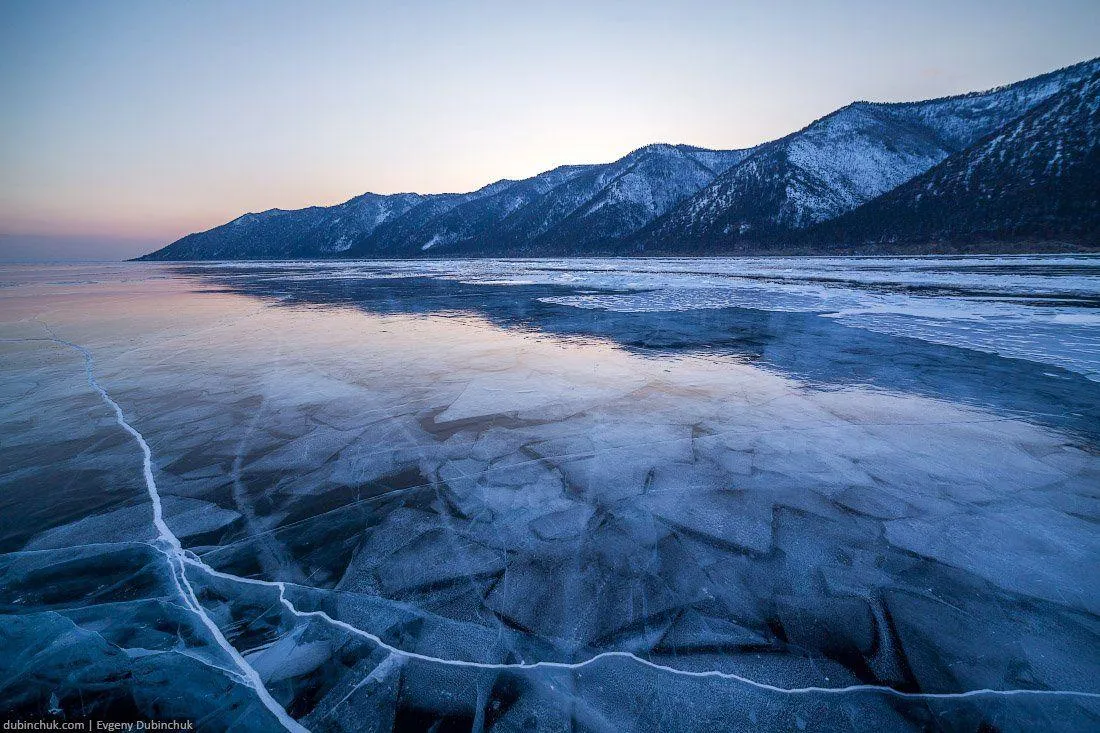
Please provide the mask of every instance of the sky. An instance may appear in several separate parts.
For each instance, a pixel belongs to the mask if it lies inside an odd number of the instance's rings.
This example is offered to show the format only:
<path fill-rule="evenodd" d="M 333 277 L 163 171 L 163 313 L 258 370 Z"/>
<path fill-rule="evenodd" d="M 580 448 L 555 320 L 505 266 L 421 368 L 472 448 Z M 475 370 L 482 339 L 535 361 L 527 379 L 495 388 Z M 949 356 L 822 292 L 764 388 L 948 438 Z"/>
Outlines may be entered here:
<path fill-rule="evenodd" d="M 498 179 L 526 177 L 560 164 L 611 161 L 648 142 L 688 143 L 713 148 L 746 147 L 782 136 L 855 99 L 886 101 L 922 99 L 997 86 L 1100 55 L 1100 4 L 1097 0 L 866 2 L 739 2 L 724 0 L 550 2 L 288 2 L 280 0 L 0 0 L 0 259 L 128 258 L 252 211 L 334 204 L 361 193 L 466 191 Z"/>

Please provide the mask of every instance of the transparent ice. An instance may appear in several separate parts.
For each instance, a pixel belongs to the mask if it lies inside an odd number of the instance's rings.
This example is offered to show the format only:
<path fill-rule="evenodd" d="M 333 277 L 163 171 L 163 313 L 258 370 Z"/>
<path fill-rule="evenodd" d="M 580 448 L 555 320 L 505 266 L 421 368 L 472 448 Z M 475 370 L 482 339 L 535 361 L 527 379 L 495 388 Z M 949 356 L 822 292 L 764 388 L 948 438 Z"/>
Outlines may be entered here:
<path fill-rule="evenodd" d="M 945 259 L 604 260 L 7 266 L 0 276 L 0 708 L 23 716 L 189 717 L 205 730 L 764 730 L 911 729 L 1088 730 L 1100 724 L 1100 534 L 1100 330 L 1100 259 L 1091 256 Z"/>

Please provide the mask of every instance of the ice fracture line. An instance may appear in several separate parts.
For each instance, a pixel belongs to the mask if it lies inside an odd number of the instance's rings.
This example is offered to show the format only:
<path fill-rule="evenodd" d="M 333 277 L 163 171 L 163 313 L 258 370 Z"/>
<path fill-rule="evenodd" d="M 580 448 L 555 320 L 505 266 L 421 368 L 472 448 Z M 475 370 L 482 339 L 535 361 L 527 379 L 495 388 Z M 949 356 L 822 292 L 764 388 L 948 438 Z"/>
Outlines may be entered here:
<path fill-rule="evenodd" d="M 120 406 L 99 383 L 95 376 L 93 355 L 83 346 L 53 336 L 48 340 L 76 351 L 83 357 L 87 382 L 91 388 L 97 392 L 101 399 L 114 413 L 117 424 L 130 435 L 141 448 L 143 473 L 146 488 L 152 504 L 153 522 L 158 535 L 155 545 L 165 556 L 172 573 L 175 584 L 184 602 L 210 632 L 216 642 L 229 656 L 237 667 L 246 685 L 254 690 L 262 704 L 275 716 L 286 729 L 295 733 L 308 733 L 307 729 L 294 720 L 271 696 L 257 673 L 225 637 L 218 626 L 205 611 L 186 576 L 185 557 L 181 543 L 164 520 L 161 499 L 153 474 L 151 449 L 141 433 L 128 423 Z"/>
<path fill-rule="evenodd" d="M 719 678 L 733 681 L 758 689 L 785 695 L 878 693 L 906 699 L 945 700 L 985 696 L 1049 696 L 1100 699 L 1100 693 L 1071 690 L 1011 689 L 1000 690 L 984 688 L 952 693 L 905 692 L 887 686 L 864 684 L 836 687 L 813 686 L 789 688 L 777 686 L 719 670 L 685 670 L 660 664 L 626 651 L 606 651 L 577 662 L 542 661 L 527 663 L 494 663 L 442 658 L 404 650 L 387 643 L 379 636 L 332 617 L 322 611 L 301 611 L 287 598 L 286 583 L 245 578 L 215 570 L 184 549 L 163 518 L 160 496 L 153 476 L 151 450 L 142 435 L 126 421 L 123 411 L 95 379 L 93 357 L 87 349 L 77 344 L 56 337 L 48 339 L 22 339 L 29 341 L 46 340 L 72 349 L 83 355 L 88 383 L 114 412 L 118 424 L 133 437 L 142 450 L 144 479 L 153 507 L 153 515 L 161 550 L 168 560 L 182 597 L 233 660 L 266 707 L 291 731 L 306 731 L 269 694 L 256 672 L 228 641 L 200 604 L 185 574 L 185 565 L 190 565 L 212 576 L 233 582 L 271 587 L 278 589 L 280 602 L 296 617 L 317 619 L 351 634 L 365 638 L 399 658 L 446 666 L 498 671 L 549 670 L 572 671 L 595 665 L 602 660 L 620 658 L 665 673 L 694 678 Z"/>
<path fill-rule="evenodd" d="M 908 699 L 945 700 L 984 696 L 1050 696 L 1100 699 L 1100 693 L 1070 690 L 1022 689 L 997 690 L 984 688 L 954 693 L 907 692 L 880 685 L 861 684 L 842 687 L 821 687 L 815 686 L 788 688 L 768 684 L 732 673 L 715 670 L 692 671 L 663 665 L 627 651 L 606 651 L 578 662 L 541 661 L 528 663 L 493 663 L 441 658 L 401 649 L 386 642 L 377 635 L 332 617 L 323 611 L 301 611 L 286 596 L 286 583 L 245 578 L 215 570 L 190 553 L 184 555 L 184 561 L 212 576 L 233 582 L 271 587 L 278 590 L 280 602 L 296 617 L 317 619 L 347 632 L 367 639 L 390 653 L 406 659 L 441 665 L 486 670 L 509 671 L 537 670 L 542 669 L 572 671 L 592 666 L 604 659 L 622 658 L 664 673 L 697 678 L 720 678 L 738 682 L 761 690 L 788 695 L 821 694 L 843 694 L 865 692 L 880 693 Z"/>

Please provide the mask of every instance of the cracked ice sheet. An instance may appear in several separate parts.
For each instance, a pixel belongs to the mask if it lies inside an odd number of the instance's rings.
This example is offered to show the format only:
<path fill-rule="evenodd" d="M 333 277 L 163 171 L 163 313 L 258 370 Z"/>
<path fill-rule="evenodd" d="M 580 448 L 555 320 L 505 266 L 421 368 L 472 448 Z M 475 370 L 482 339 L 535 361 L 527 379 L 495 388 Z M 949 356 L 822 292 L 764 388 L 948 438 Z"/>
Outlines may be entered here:
<path fill-rule="evenodd" d="M 507 285 L 546 284 L 573 286 L 582 292 L 544 297 L 543 302 L 627 312 L 663 312 L 736 306 L 781 311 L 824 313 L 852 327 L 974 349 L 1058 366 L 1100 381 L 1100 352 L 1092 335 L 1100 321 L 1095 309 L 1100 299 L 1100 258 L 1089 255 L 1058 256 L 831 258 L 586 259 L 529 261 L 408 261 L 327 265 L 327 277 L 347 280 L 421 276 L 471 283 Z M 284 264 L 281 282 L 321 278 L 316 269 Z"/>
<path fill-rule="evenodd" d="M 259 307 L 253 298 L 194 290 L 196 282 L 100 278 L 101 282 L 64 290 L 5 293 L 3 338 L 40 338 L 37 315 L 65 338 L 90 345 L 100 380 L 151 446 L 168 526 L 209 564 L 228 575 L 292 583 L 286 597 L 301 611 L 319 610 L 380 640 L 281 607 L 272 588 L 187 572 L 208 613 L 287 712 L 320 728 L 354 724 L 350 705 L 399 727 L 460 719 L 506 730 L 532 720 L 548 728 L 571 719 L 596 727 L 698 727 L 715 715 L 752 729 L 809 723 L 816 698 L 795 700 L 723 678 L 679 678 L 620 657 L 605 657 L 570 676 L 550 669 L 486 671 L 427 660 L 466 660 L 503 665 L 548 661 L 579 662 L 605 652 L 625 652 L 684 671 L 720 670 L 783 688 L 871 684 L 946 693 L 975 688 L 1093 690 L 1097 628 L 1086 589 L 1094 554 L 1096 447 L 1019 419 L 951 402 L 854 387 L 829 392 L 723 357 L 633 354 L 604 339 L 564 339 L 500 327 L 474 313 L 407 316 L 340 307 Z M 133 522 L 133 542 L 150 533 L 133 491 L 108 505 L 93 499 L 106 480 L 64 479 L 66 472 L 140 480 L 140 456 L 81 385 L 81 364 L 48 344 L 4 343 L 5 436 L 26 447 L 5 484 L 32 497 L 52 485 L 88 503 L 86 513 L 44 522 L 10 549 L 31 549 L 42 570 L 4 576 L 5 611 L 35 624 L 66 598 L 86 630 L 111 613 L 112 594 L 80 602 L 81 587 L 98 585 L 96 557 L 128 587 L 121 521 Z M 1008 728 L 1075 724 L 1096 711 L 1088 700 L 967 698 L 936 711 L 962 727 L 986 719 Z M 858 693 L 838 704 L 839 720 L 903 727 L 927 724 L 928 703 L 886 705 L 881 695 Z M 5 694 L 31 708 L 60 688 L 63 705 L 75 704 L 85 680 L 40 684 L 58 669 L 46 666 Z M 927 609 L 943 607 L 984 619 L 965 646 L 926 620 Z M 701 702 L 692 714 L 638 701 L 673 687 Z M 148 694 L 116 689 L 102 705 L 147 704 Z M 169 645 L 202 660 L 199 640 L 185 636 Z M 16 634 L 4 647 L 32 649 L 30 637 Z M 34 375 L 36 389 L 19 389 L 23 375 Z M 1026 569 L 1008 581 L 1006 561 Z M 958 539 L 929 541 L 940 530 Z"/>

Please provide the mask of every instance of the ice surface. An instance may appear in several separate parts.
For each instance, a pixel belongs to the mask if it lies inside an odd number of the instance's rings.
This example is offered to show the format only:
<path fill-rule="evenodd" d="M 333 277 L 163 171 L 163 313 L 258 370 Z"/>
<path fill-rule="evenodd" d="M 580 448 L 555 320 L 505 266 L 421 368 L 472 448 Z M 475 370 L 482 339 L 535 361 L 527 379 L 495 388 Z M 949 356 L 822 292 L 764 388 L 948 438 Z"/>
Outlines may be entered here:
<path fill-rule="evenodd" d="M 572 729 L 617 730 L 1088 729 L 1100 715 L 1100 601 L 1096 593 L 1100 401 L 1093 322 L 1098 260 L 1091 258 L 965 258 L 912 260 L 536 261 L 56 267 L 10 267 L 2 276 L 0 316 L 0 702 L 18 715 L 117 718 L 182 715 L 210 730 Z"/>

